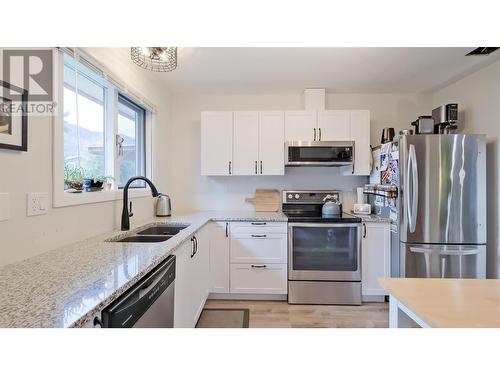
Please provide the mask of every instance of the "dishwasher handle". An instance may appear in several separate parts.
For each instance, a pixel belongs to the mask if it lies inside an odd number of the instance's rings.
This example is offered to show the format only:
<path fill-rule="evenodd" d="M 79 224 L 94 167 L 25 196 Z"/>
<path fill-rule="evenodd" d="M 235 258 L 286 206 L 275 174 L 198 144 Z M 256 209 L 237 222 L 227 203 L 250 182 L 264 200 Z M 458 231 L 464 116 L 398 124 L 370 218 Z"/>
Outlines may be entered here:
<path fill-rule="evenodd" d="M 133 326 L 166 289 L 174 283 L 175 277 L 175 256 L 172 255 L 130 289 L 102 311 L 102 326 L 105 328 L 128 328 Z"/>

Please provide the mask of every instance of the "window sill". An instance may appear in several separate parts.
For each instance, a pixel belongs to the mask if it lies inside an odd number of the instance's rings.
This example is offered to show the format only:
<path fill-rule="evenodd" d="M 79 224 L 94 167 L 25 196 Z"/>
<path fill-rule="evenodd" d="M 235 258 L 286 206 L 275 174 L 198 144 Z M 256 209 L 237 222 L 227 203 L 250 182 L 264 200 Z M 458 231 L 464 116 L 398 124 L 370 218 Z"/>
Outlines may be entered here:
<path fill-rule="evenodd" d="M 62 207 L 80 205 L 119 200 L 123 199 L 123 190 L 114 190 L 110 191 L 91 192 L 75 193 L 71 193 L 60 191 L 54 193 L 53 207 Z M 129 190 L 129 198 L 134 198 L 151 196 L 151 190 L 147 188 L 137 188 Z"/>

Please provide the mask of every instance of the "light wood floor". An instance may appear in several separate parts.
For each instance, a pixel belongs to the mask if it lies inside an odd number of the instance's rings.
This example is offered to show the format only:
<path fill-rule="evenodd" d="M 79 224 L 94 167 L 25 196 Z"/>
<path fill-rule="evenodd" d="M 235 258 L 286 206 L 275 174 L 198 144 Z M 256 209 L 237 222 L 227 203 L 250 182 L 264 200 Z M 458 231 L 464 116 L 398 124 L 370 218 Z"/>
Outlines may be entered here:
<path fill-rule="evenodd" d="M 285 301 L 253 301 L 219 300 L 208 300 L 205 306 L 207 308 L 246 308 L 250 309 L 249 328 L 311 328 L 315 327 L 322 328 L 371 328 L 388 327 L 388 303 L 366 303 L 361 306 L 301 305 L 290 305 Z"/>

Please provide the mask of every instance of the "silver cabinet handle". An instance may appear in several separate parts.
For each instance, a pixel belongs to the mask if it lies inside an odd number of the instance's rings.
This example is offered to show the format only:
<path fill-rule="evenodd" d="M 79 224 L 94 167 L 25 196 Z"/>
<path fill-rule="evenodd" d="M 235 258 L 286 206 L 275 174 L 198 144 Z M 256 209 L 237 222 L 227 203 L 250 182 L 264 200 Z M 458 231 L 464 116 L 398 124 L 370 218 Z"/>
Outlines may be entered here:
<path fill-rule="evenodd" d="M 263 174 L 263 163 L 264 162 L 260 161 L 260 174 Z"/>
<path fill-rule="evenodd" d="M 265 268 L 268 266 L 266 265 L 253 265 L 252 263 L 251 268 Z"/>
<path fill-rule="evenodd" d="M 321 141 L 322 134 L 321 133 L 321 128 L 318 128 L 319 135 L 319 139 L 317 140 Z"/>
<path fill-rule="evenodd" d="M 313 140 L 316 141 L 316 128 L 313 128 Z"/>
<path fill-rule="evenodd" d="M 255 161 L 255 174 L 258 174 L 258 163 L 259 162 Z"/>
<path fill-rule="evenodd" d="M 233 174 L 232 173 L 232 165 L 231 167 L 232 162 L 230 160 L 228 164 L 229 175 Z"/>
<path fill-rule="evenodd" d="M 268 236 L 266 235 L 256 235 L 252 234 L 251 237 L 254 238 L 265 238 Z"/>

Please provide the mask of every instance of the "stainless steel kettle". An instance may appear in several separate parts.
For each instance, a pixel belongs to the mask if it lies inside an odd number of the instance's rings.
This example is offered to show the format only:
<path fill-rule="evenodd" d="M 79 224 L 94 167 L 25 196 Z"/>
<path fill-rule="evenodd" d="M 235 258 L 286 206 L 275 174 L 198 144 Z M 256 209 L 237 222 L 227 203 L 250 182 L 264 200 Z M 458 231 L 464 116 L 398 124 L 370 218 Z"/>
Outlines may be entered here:
<path fill-rule="evenodd" d="M 338 215 L 341 213 L 341 205 L 338 201 L 335 196 L 329 195 L 328 195 L 324 197 L 323 202 L 325 202 L 322 207 L 322 216 L 327 217 L 331 216 Z"/>
<path fill-rule="evenodd" d="M 171 204 L 170 197 L 161 193 L 160 193 L 156 199 L 155 214 L 158 217 L 166 217 L 171 216 Z"/>

